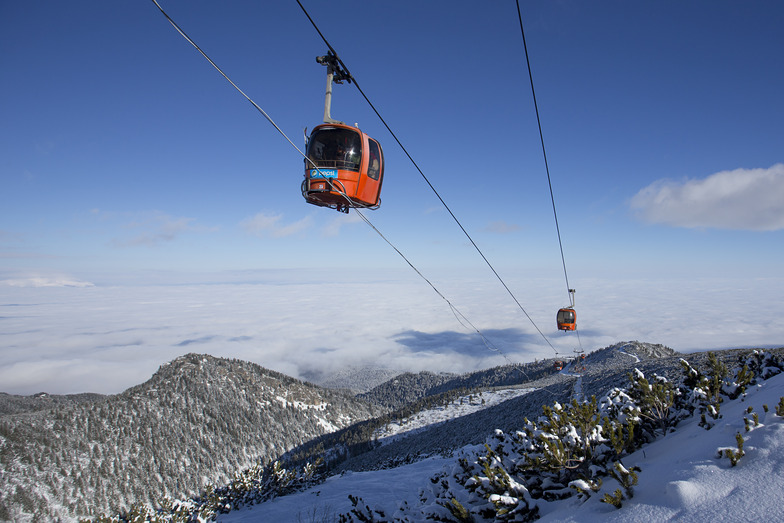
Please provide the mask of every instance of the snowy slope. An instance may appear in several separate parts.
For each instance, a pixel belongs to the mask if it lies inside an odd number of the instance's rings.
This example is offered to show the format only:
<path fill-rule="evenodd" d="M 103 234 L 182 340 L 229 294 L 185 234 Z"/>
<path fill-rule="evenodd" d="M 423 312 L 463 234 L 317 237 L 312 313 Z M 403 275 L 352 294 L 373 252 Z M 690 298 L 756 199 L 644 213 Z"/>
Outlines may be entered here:
<path fill-rule="evenodd" d="M 541 521 L 608 521 L 641 522 L 678 520 L 699 522 L 710 520 L 726 522 L 763 520 L 772 521 L 781 516 L 781 497 L 784 487 L 784 420 L 774 414 L 774 407 L 784 395 L 784 373 L 763 382 L 750 390 L 745 400 L 727 401 L 722 406 L 722 418 L 709 432 L 697 425 L 698 419 L 693 418 L 680 423 L 677 431 L 624 458 L 626 467 L 639 466 L 641 470 L 634 497 L 618 509 L 599 501 L 600 495 L 583 502 L 574 497 L 565 500 L 545 503 L 540 506 Z M 391 516 L 403 499 L 415 505 L 418 491 L 444 466 L 452 466 L 453 458 L 430 458 L 413 464 L 387 470 L 352 473 L 332 477 L 324 483 L 303 492 L 275 499 L 269 502 L 219 516 L 218 521 L 231 523 L 271 521 L 331 521 L 352 508 L 348 495 L 358 496 L 371 507 L 381 509 Z M 717 448 L 734 446 L 737 431 L 744 435 L 746 454 L 734 468 L 726 458 L 717 458 Z M 760 415 L 760 425 L 746 433 L 743 418 L 749 405 Z M 770 411 L 764 414 L 763 405 L 769 405 Z"/>
<path fill-rule="evenodd" d="M 441 423 L 468 415 L 526 394 L 534 390 L 529 388 L 513 388 L 494 391 L 488 391 L 461 397 L 446 406 L 424 410 L 400 422 L 391 422 L 375 434 L 375 438 L 383 445 L 391 443 L 404 437 L 412 435 Z"/>

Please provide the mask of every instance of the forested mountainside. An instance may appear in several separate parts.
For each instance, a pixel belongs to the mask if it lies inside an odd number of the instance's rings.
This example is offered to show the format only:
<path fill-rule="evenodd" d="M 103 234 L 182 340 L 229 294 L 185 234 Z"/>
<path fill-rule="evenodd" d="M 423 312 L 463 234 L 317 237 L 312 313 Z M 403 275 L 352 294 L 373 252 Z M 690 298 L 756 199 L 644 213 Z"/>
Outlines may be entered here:
<path fill-rule="evenodd" d="M 553 360 L 542 360 L 534 363 L 518 364 L 511 364 L 473 372 L 461 375 L 447 374 L 435 374 L 431 372 L 407 373 L 401 374 L 363 394 L 358 395 L 373 403 L 393 409 L 397 409 L 429 396 L 435 396 L 451 390 L 462 389 L 468 390 L 515 385 L 536 380 L 542 377 L 553 373 Z"/>
<path fill-rule="evenodd" d="M 23 511 L 45 521 L 119 511 L 136 501 L 150 501 L 168 495 L 179 497 L 197 494 L 206 484 L 225 482 L 234 472 L 265 460 L 270 460 L 311 439 L 381 414 L 381 410 L 347 393 L 320 388 L 244 361 L 221 359 L 205 355 L 189 354 L 162 366 L 149 381 L 117 395 L 96 398 L 87 402 L 62 401 L 53 403 L 51 409 L 17 414 L 6 414 L 0 417 L 0 520 L 18 521 Z"/>
<path fill-rule="evenodd" d="M 295 464 L 301 464 L 322 456 L 328 467 L 336 467 L 347 459 L 365 454 L 378 446 L 375 437 L 383 427 L 392 422 L 398 422 L 421 411 L 445 405 L 458 398 L 474 392 L 500 387 L 518 386 L 525 383 L 532 383 L 545 377 L 555 375 L 552 359 L 528 364 L 512 364 L 460 375 L 428 372 L 404 373 L 397 376 L 365 393 L 357 395 L 390 411 L 380 416 L 314 439 L 290 451 L 283 457 Z"/>
<path fill-rule="evenodd" d="M 343 462 L 334 465 L 333 472 L 372 470 L 413 462 L 430 455 L 446 454 L 465 445 L 481 443 L 496 428 L 512 434 L 523 426 L 525 418 L 536 419 L 542 415 L 542 406 L 557 403 L 566 404 L 573 398 L 580 400 L 604 395 L 613 388 L 627 385 L 632 370 L 637 368 L 647 375 L 657 374 L 675 381 L 682 374 L 681 358 L 704 370 L 708 365 L 708 353 L 681 354 L 661 345 L 633 341 L 615 344 L 589 354 L 578 370 L 569 366 L 562 372 L 554 372 L 552 368 L 553 360 L 544 361 L 549 367 L 537 380 L 523 382 L 519 386 L 536 388 L 533 392 L 460 418 L 422 430 L 383 446 L 376 445 L 369 448 L 367 452 L 356 453 Z M 730 367 L 752 350 L 749 349 L 715 351 L 716 357 Z M 784 357 L 784 348 L 769 350 L 779 357 Z M 394 417 L 394 412 L 384 417 Z"/>
<path fill-rule="evenodd" d="M 18 396 L 0 392 L 0 416 L 45 410 L 50 410 L 54 408 L 60 408 L 85 403 L 90 403 L 106 397 L 104 395 L 92 393 L 87 393 L 67 395 L 52 395 L 45 393 L 40 393 L 30 396 Z"/>
<path fill-rule="evenodd" d="M 364 393 L 402 373 L 403 372 L 389 369 L 365 365 L 366 366 L 349 366 L 342 368 L 330 373 L 326 373 L 314 370 L 301 374 L 300 377 L 305 380 L 326 388 L 341 389 L 349 390 L 355 394 Z"/>
<path fill-rule="evenodd" d="M 138 507 L 134 514 L 207 520 L 217 514 L 260 503 L 316 485 L 336 472 L 387 469 L 418 461 L 428 456 L 454 457 L 456 452 L 469 448 L 482 449 L 481 443 L 500 433 L 514 434 L 530 424 L 525 419 L 548 420 L 542 408 L 560 409 L 558 403 L 578 410 L 597 403 L 588 401 L 592 394 L 605 395 L 617 387 L 644 387 L 640 390 L 656 391 L 643 382 L 641 369 L 660 383 L 658 376 L 669 376 L 685 387 L 727 387 L 727 393 L 737 392 L 755 376 L 768 377 L 780 371 L 784 348 L 761 351 L 749 349 L 725 350 L 712 353 L 679 354 L 665 347 L 635 342 L 614 345 L 570 362 L 562 372 L 554 372 L 550 359 L 550 373 L 540 379 L 497 391 L 476 391 L 452 400 L 449 406 L 435 405 L 393 425 L 405 425 L 416 430 L 401 431 L 389 426 L 373 431 L 366 428 L 379 422 L 378 418 L 344 430 L 344 434 L 369 434 L 374 438 L 396 433 L 382 444 L 354 445 L 355 452 L 342 462 L 338 459 L 330 470 L 314 468 L 315 459 L 306 464 L 283 463 L 279 466 L 247 469 L 238 472 L 230 483 L 199 499 L 162 502 L 158 513 L 148 507 Z M 316 499 L 298 499 L 305 503 L 300 509 L 287 512 L 294 520 L 316 520 Z M 356 504 L 357 509 L 341 516 L 341 521 L 376 521 L 375 512 Z M 438 505 L 442 508 L 453 506 L 451 490 L 447 489 Z M 328 446 L 332 435 L 321 438 L 323 455 L 329 456 L 336 448 Z M 686 402 L 708 398 L 703 391 L 692 394 L 683 389 Z M 551 487 L 559 498 L 564 485 L 554 482 Z M 440 475 L 421 485 L 441 485 Z M 510 398 L 500 403 L 491 399 L 499 393 Z M 266 512 L 262 507 L 257 514 L 259 522 L 265 520 Z M 420 399 L 417 404 L 433 403 L 434 397 Z M 400 519 L 415 521 L 427 519 L 420 516 Z M 404 504 L 408 508 L 418 502 L 411 498 Z M 496 485 L 501 489 L 505 483 L 502 477 Z M 341 441 L 333 442 L 338 448 L 346 446 Z M 494 457 L 503 454 L 500 449 L 494 449 Z M 720 377 L 718 383 L 704 376 Z M 446 520 L 469 520 L 460 516 Z M 414 405 L 408 405 L 405 410 L 414 411 Z M 393 497 L 390 501 L 394 504 L 401 498 Z M 486 406 L 483 397 L 491 398 Z M 459 474 L 460 466 L 451 469 Z M 436 413 L 452 413 L 445 417 Z M 353 493 L 347 489 L 343 497 Z M 438 396 L 443 398 L 453 390 Z"/>
<path fill-rule="evenodd" d="M 568 373 L 561 374 L 554 370 L 554 358 L 526 364 L 510 364 L 460 375 L 426 372 L 401 374 L 359 396 L 391 410 L 381 416 L 315 439 L 287 453 L 285 458 L 298 465 L 321 456 L 330 468 L 338 470 L 373 468 L 409 461 L 424 454 L 441 452 L 481 438 L 482 430 L 489 423 L 496 423 L 500 429 L 511 430 L 527 416 L 537 416 L 541 405 L 549 403 L 554 397 L 565 402 L 574 391 L 575 376 Z M 421 411 L 445 405 L 459 397 L 494 388 L 520 386 L 535 387 L 539 389 L 523 398 L 517 398 L 460 420 L 455 420 L 444 427 L 432 427 L 410 440 L 401 441 L 381 450 L 375 439 L 387 424 L 401 421 Z M 623 373 L 632 365 L 679 355 L 674 350 L 660 345 L 634 341 L 619 343 L 592 353 L 589 360 L 591 375 L 611 376 L 612 380 L 624 379 Z M 588 380 L 585 387 L 590 387 L 594 381 Z"/>
<path fill-rule="evenodd" d="M 218 486 L 264 460 L 275 459 L 289 451 L 287 457 L 313 462 L 317 457 L 326 457 L 333 471 L 378 469 L 409 462 L 437 453 L 445 453 L 470 443 L 481 443 L 491 430 L 517 431 L 525 419 L 540 416 L 542 405 L 603 393 L 625 381 L 633 367 L 663 375 L 680 372 L 680 356 L 699 366 L 706 357 L 703 353 L 680 355 L 664 346 L 628 341 L 594 352 L 556 373 L 552 360 L 500 367 L 459 376 L 424 373 L 394 378 L 374 391 L 382 405 L 373 405 L 346 392 L 320 388 L 246 362 L 189 354 L 161 367 L 149 381 L 115 396 L 87 396 L 55 402 L 50 410 L 37 410 L 46 398 L 10 399 L 15 405 L 32 405 L 26 413 L 0 415 L 0 521 L 52 520 L 115 513 L 136 501 L 158 503 L 167 494 L 179 500 L 193 495 L 209 483 Z M 513 386 L 537 390 L 465 416 L 421 429 L 382 446 L 375 441 L 386 425 L 460 399 L 460 395 L 478 395 L 482 389 Z M 719 357 L 729 362 L 738 358 L 737 351 L 719 351 Z M 402 397 L 415 399 L 391 411 L 388 405 L 403 403 Z M 577 362 L 583 366 L 578 375 L 573 372 Z"/>

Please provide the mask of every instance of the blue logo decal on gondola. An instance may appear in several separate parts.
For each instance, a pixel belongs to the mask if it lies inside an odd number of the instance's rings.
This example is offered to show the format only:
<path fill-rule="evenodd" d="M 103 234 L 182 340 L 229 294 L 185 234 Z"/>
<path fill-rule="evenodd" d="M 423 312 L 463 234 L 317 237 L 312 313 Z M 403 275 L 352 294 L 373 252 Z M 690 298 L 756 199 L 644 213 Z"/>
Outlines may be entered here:
<path fill-rule="evenodd" d="M 310 179 L 317 178 L 338 178 L 338 169 L 325 169 L 310 169 Z"/>

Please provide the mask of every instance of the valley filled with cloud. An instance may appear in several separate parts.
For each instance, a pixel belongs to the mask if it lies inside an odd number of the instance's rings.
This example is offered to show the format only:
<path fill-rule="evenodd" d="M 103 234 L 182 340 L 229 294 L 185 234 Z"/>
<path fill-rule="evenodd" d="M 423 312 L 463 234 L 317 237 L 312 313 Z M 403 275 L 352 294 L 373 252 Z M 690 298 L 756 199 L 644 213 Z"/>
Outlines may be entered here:
<path fill-rule="evenodd" d="M 514 277 L 507 282 L 537 327 L 533 326 L 497 281 L 481 277 L 469 278 L 438 274 L 432 280 L 457 311 L 471 321 L 469 326 L 427 284 L 409 272 L 258 271 L 216 280 L 208 283 L 96 285 L 76 279 L 19 278 L 0 280 L 0 380 L 2 392 L 26 395 L 44 391 L 59 394 L 85 392 L 116 393 L 145 381 L 163 364 L 185 353 L 202 353 L 251 361 L 295 377 L 324 376 L 348 366 L 369 366 L 405 371 L 462 372 L 504 364 L 570 355 L 579 348 L 589 352 L 626 339 L 660 343 L 682 352 L 738 347 L 781 346 L 784 335 L 778 292 L 782 279 L 732 279 L 610 280 L 599 279 L 582 281 L 576 300 L 579 333 L 559 333 L 555 326 L 555 311 L 565 305 L 559 280 Z"/>

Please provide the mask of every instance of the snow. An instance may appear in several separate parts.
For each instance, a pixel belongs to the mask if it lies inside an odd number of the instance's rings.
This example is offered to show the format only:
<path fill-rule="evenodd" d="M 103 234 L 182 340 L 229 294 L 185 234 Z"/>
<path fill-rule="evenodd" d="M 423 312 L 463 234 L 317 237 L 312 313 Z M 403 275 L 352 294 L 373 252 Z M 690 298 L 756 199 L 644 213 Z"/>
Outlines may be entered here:
<path fill-rule="evenodd" d="M 596 522 L 705 521 L 740 522 L 776 519 L 781 512 L 781 496 L 784 489 L 784 419 L 775 415 L 775 407 L 784 395 L 784 373 L 751 388 L 745 398 L 723 403 L 720 411 L 723 416 L 710 431 L 698 426 L 698 417 L 683 421 L 674 432 L 623 459 L 625 468 L 640 467 L 639 480 L 632 499 L 624 501 L 621 510 L 602 502 L 598 494 L 583 502 L 576 497 L 554 502 L 540 502 L 541 522 Z M 217 521 L 228 523 L 275 521 L 331 521 L 352 508 L 348 495 L 358 496 L 372 508 L 380 508 L 390 517 L 403 499 L 416 505 L 419 489 L 444 467 L 454 467 L 454 458 L 432 457 L 416 463 L 387 470 L 352 473 L 331 477 L 327 481 L 308 490 L 220 516 Z M 736 433 L 743 434 L 745 455 L 734 468 L 727 458 L 717 458 L 717 450 L 724 447 L 734 448 Z M 746 432 L 743 419 L 749 406 L 758 414 L 760 424 Z M 602 492 L 613 490 L 615 483 L 608 478 Z M 763 405 L 769 406 L 769 412 L 764 412 Z"/>
<path fill-rule="evenodd" d="M 382 445 L 386 445 L 402 437 L 411 435 L 435 424 L 440 423 L 459 417 L 467 415 L 528 393 L 535 389 L 527 388 L 511 388 L 492 391 L 484 391 L 481 395 L 477 393 L 461 397 L 446 406 L 422 411 L 408 418 L 401 423 L 391 422 L 385 427 L 376 432 L 375 436 Z"/>
<path fill-rule="evenodd" d="M 641 361 L 639 357 L 637 355 L 631 354 L 622 350 L 618 350 L 618 351 L 619 354 L 623 354 L 631 357 L 635 359 L 635 362 L 639 362 Z"/>
<path fill-rule="evenodd" d="M 339 476 L 333 476 L 323 483 L 304 492 L 277 498 L 269 502 L 219 516 L 217 521 L 234 523 L 276 521 L 328 521 L 337 520 L 337 515 L 349 511 L 352 506 L 347 494 L 358 495 L 372 507 L 377 504 L 392 511 L 396 508 L 398 500 L 415 500 L 419 490 L 435 472 L 453 460 L 433 457 L 419 462 L 389 470 L 365 472 L 348 472 Z"/>

